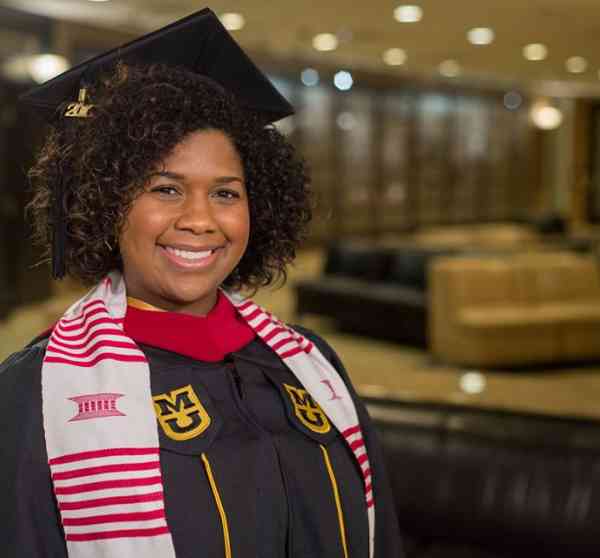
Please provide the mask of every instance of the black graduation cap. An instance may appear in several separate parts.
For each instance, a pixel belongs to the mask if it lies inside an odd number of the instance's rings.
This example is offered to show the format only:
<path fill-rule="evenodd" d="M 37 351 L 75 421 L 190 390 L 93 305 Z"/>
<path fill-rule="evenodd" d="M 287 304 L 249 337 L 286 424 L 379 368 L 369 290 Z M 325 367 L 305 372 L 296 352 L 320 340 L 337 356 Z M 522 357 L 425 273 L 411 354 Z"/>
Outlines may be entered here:
<path fill-rule="evenodd" d="M 235 96 L 241 105 L 263 115 L 266 124 L 293 114 L 293 108 L 242 50 L 211 10 L 206 8 L 167 26 L 84 62 L 23 94 L 20 101 L 48 120 L 54 119 L 60 109 L 60 117 L 78 116 L 85 117 L 94 100 L 87 100 L 85 89 L 100 76 L 109 73 L 119 61 L 131 65 L 141 64 L 146 65 L 160 63 L 184 68 L 212 79 Z M 62 203 L 58 202 L 56 208 L 53 244 L 53 276 L 57 278 L 64 276 L 64 249 L 66 238 L 62 216 Z M 55 193 L 55 201 L 62 201 L 62 191 Z"/>
<path fill-rule="evenodd" d="M 77 100 L 81 88 L 112 69 L 119 60 L 131 65 L 163 63 L 168 65 L 184 67 L 190 71 L 209 77 L 235 96 L 242 105 L 264 114 L 266 122 L 273 122 L 290 115 L 294 112 L 292 107 L 243 51 L 210 9 L 206 8 L 167 26 L 93 58 L 80 64 L 22 95 L 20 100 L 50 119 L 65 102 Z"/>

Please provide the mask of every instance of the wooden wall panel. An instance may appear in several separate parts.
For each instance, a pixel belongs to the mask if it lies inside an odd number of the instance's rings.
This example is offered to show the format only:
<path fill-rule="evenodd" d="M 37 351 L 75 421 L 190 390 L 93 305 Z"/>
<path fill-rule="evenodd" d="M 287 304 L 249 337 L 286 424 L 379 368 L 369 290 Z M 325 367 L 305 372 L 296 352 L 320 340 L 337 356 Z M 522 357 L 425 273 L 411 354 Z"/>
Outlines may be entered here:
<path fill-rule="evenodd" d="M 341 95 L 336 116 L 336 146 L 339 162 L 338 186 L 339 204 L 343 218 L 340 233 L 345 236 L 354 235 L 369 235 L 372 231 L 372 199 L 374 195 L 373 156 L 374 127 L 373 122 L 373 97 L 369 91 L 356 91 L 349 95 Z"/>
<path fill-rule="evenodd" d="M 537 164 L 534 142 L 527 116 L 527 104 L 517 111 L 504 108 L 501 95 L 442 91 L 431 89 L 395 89 L 383 92 L 363 90 L 342 93 L 323 88 L 306 88 L 299 121 L 305 154 L 312 166 L 320 202 L 319 218 L 327 216 L 329 226 L 319 225 L 322 237 L 346 235 L 373 235 L 404 231 L 429 225 L 509 220 L 534 214 L 536 186 L 530 182 L 536 174 L 530 167 Z"/>
<path fill-rule="evenodd" d="M 335 235 L 334 209 L 338 204 L 336 198 L 336 180 L 334 164 L 333 111 L 334 96 L 328 87 L 302 87 L 298 96 L 296 123 L 301 140 L 301 151 L 308 163 L 311 174 L 312 183 L 315 194 L 315 205 L 314 216 L 311 228 L 311 236 L 316 240 L 324 240 Z"/>
<path fill-rule="evenodd" d="M 411 126 L 415 123 L 411 116 L 411 106 L 412 100 L 411 95 L 403 92 L 391 92 L 382 97 L 380 101 L 382 118 L 381 135 L 381 149 L 382 191 L 379 200 L 378 216 L 379 220 L 379 231 L 388 232 L 398 232 L 411 227 L 409 180 L 411 176 L 409 165 L 411 157 L 410 141 L 415 139 L 411 134 Z"/>

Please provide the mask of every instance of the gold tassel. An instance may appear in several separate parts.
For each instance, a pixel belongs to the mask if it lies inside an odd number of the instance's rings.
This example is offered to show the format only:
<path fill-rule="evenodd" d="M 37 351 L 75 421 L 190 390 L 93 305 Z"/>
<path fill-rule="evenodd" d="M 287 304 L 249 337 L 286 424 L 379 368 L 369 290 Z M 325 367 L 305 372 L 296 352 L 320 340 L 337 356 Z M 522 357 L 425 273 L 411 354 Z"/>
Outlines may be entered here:
<path fill-rule="evenodd" d="M 95 106 L 92 104 L 86 104 L 87 89 L 84 87 L 79 90 L 78 101 L 69 103 L 64 114 L 65 117 L 87 118 L 89 111 Z"/>

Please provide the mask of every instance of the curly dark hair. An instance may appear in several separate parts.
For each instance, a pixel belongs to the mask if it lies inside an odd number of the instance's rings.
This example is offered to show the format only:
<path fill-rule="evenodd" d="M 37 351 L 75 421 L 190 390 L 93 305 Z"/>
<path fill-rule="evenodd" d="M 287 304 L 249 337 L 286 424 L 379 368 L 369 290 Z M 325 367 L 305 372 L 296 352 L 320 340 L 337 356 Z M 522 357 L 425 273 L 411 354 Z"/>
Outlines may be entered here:
<path fill-rule="evenodd" d="M 112 269 L 122 269 L 117 239 L 133 201 L 142 190 L 149 176 L 180 141 L 195 130 L 219 129 L 230 138 L 237 149 L 244 168 L 249 200 L 251 227 L 248 247 L 238 266 L 223 283 L 228 288 L 254 290 L 287 278 L 286 267 L 295 257 L 298 245 L 304 239 L 311 216 L 311 191 L 305 164 L 297 155 L 293 147 L 273 125 L 264 126 L 264 117 L 241 106 L 232 95 L 210 80 L 183 69 L 163 65 L 131 66 L 120 63 L 110 74 L 88 89 L 88 95 L 95 107 L 86 119 L 57 117 L 29 175 L 34 194 L 28 208 L 33 227 L 34 240 L 46 248 L 45 258 L 49 260 L 53 230 L 53 195 L 62 179 L 66 231 L 65 266 L 67 274 L 87 284 L 94 284 Z"/>

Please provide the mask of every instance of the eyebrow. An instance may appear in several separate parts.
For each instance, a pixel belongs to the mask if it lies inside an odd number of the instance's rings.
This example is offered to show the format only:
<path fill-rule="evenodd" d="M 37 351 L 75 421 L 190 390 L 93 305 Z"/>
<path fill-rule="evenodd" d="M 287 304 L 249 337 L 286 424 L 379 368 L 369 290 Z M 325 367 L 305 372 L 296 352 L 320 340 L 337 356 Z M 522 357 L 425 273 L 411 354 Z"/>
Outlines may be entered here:
<path fill-rule="evenodd" d="M 157 172 L 153 172 L 148 176 L 151 178 L 157 176 L 168 178 L 176 180 L 184 180 L 185 177 L 183 175 L 169 171 L 155 171 Z"/>
<path fill-rule="evenodd" d="M 150 178 L 157 176 L 168 178 L 174 180 L 185 181 L 185 176 L 181 174 L 170 171 L 157 171 L 150 174 L 149 177 Z M 229 183 L 235 181 L 244 182 L 242 177 L 236 176 L 221 176 L 216 178 L 215 182 L 220 183 Z"/>

